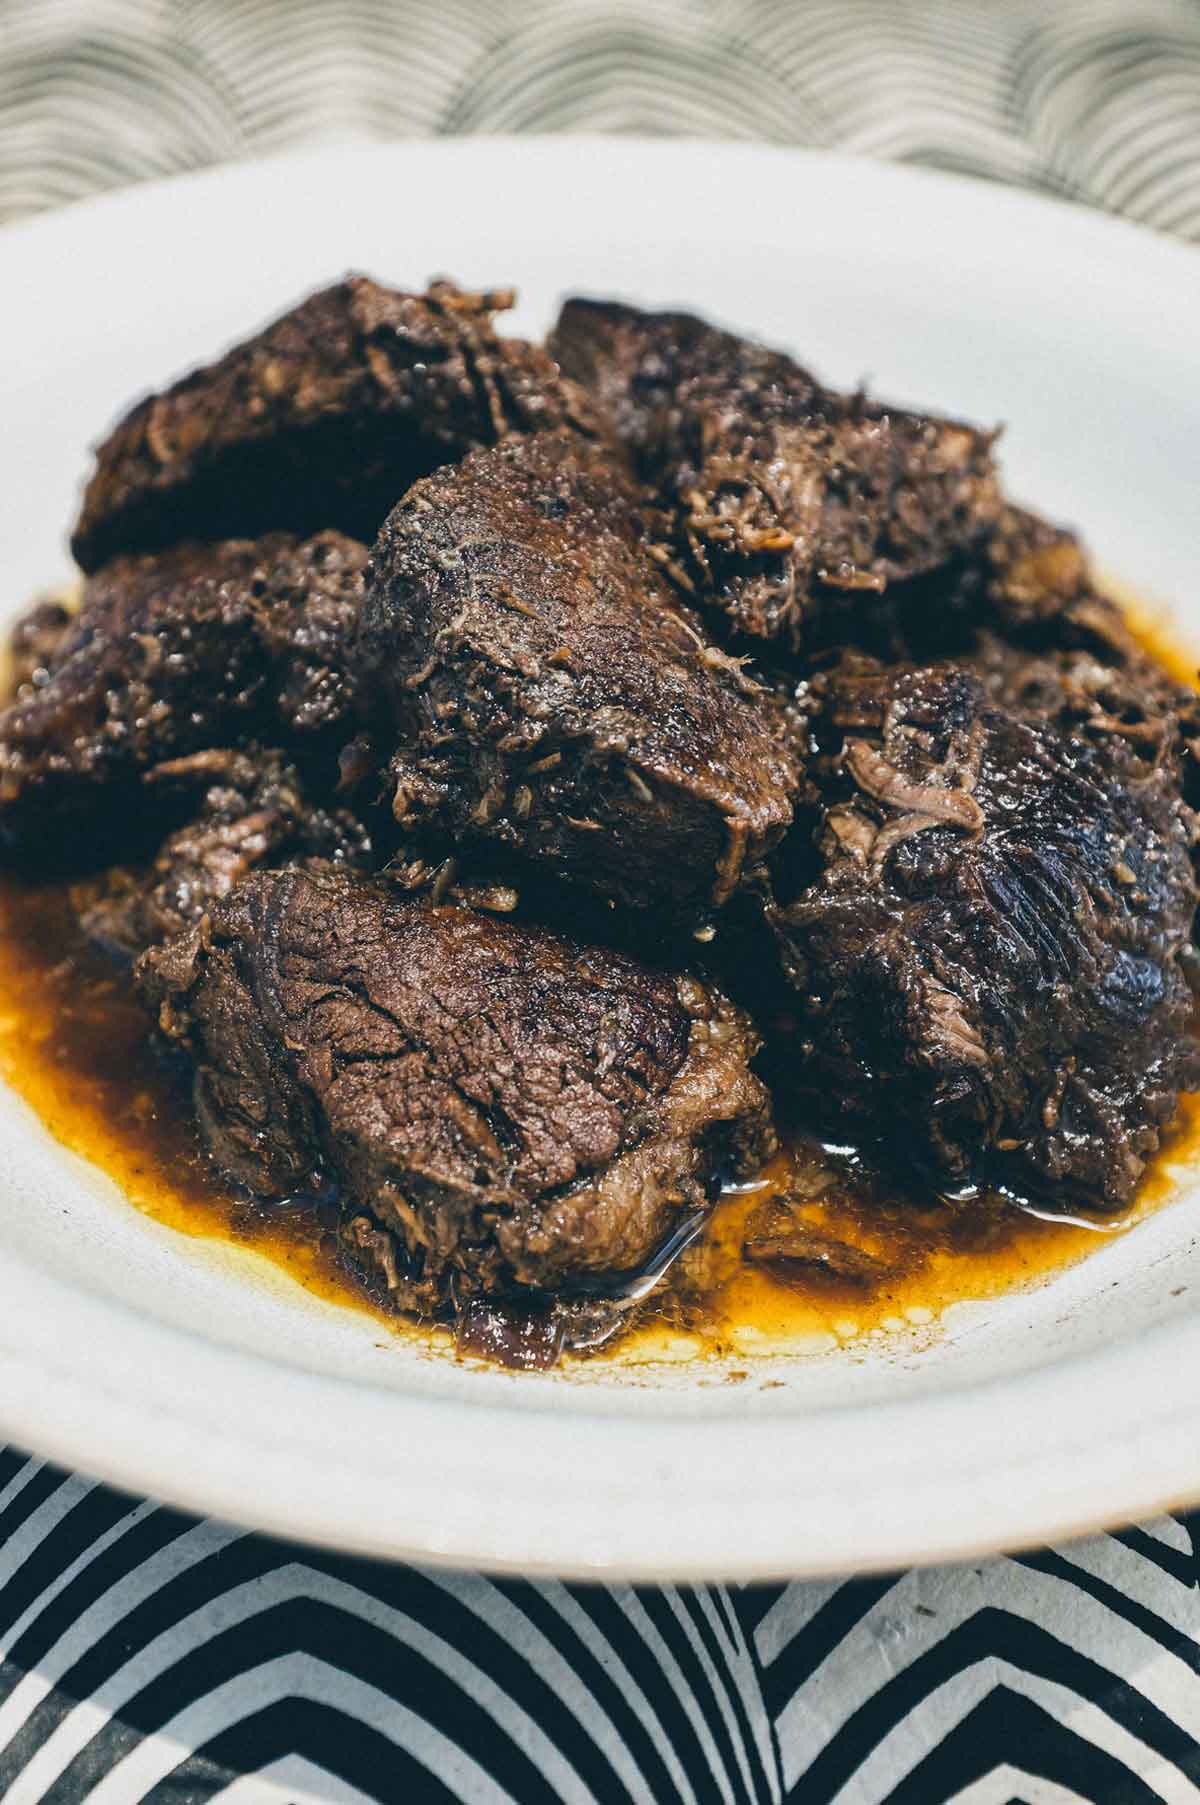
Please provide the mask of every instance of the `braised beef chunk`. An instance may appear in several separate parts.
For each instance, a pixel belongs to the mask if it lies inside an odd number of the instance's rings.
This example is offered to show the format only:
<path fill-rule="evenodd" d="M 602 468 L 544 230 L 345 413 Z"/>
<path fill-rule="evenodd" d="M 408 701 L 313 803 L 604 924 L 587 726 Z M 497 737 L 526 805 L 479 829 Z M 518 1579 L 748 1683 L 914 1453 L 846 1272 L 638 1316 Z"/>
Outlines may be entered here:
<path fill-rule="evenodd" d="M 646 311 L 619 303 L 576 297 L 566 300 L 547 343 L 564 373 L 592 394 L 638 462 L 651 470 L 685 429 L 685 421 L 697 384 L 721 389 L 743 404 L 761 398 L 778 410 L 811 412 L 820 407 L 822 391 L 816 379 L 786 354 L 721 329 L 694 315 L 680 311 Z"/>
<path fill-rule="evenodd" d="M 1200 694 L 1179 682 L 1136 639 L 1117 604 L 1098 590 L 1088 560 L 1074 535 L 1023 510 L 1008 508 L 986 545 L 981 577 L 971 599 L 971 632 L 961 638 L 965 661 L 982 678 L 991 700 L 1033 718 L 1102 739 L 1115 734 L 1177 771 L 1190 804 L 1200 803 Z"/>
<path fill-rule="evenodd" d="M 223 734 L 238 716 L 249 716 L 262 701 L 270 665 L 254 629 L 252 582 L 258 561 L 255 547 L 239 542 L 219 549 L 185 545 L 160 558 L 119 559 L 87 584 L 80 613 L 59 646 L 46 684 L 0 714 L 0 819 L 9 839 L 36 841 L 64 821 L 71 826 L 104 799 L 104 791 L 127 787 L 144 769 Z"/>
<path fill-rule="evenodd" d="M 810 638 L 805 660 L 775 663 L 767 672 L 799 733 L 806 731 L 803 708 L 797 716 L 793 698 L 805 675 L 825 667 L 841 650 L 865 653 L 887 663 L 963 662 L 981 674 L 992 698 L 1007 706 L 1080 718 L 1080 708 L 1098 718 L 1106 711 L 1129 726 L 1142 712 L 1160 723 L 1168 716 L 1187 741 L 1196 741 L 1200 726 L 1200 700 L 1193 688 L 1180 685 L 1134 636 L 1120 607 L 1100 590 L 1086 554 L 1073 532 L 1008 504 L 976 546 L 937 572 L 890 585 L 867 615 L 851 601 L 829 601 Z"/>
<path fill-rule="evenodd" d="M 276 528 L 307 534 L 331 525 L 368 539 L 412 480 L 474 446 L 543 426 L 592 425 L 587 398 L 563 380 L 545 348 L 496 336 L 492 315 L 514 303 L 511 290 L 471 295 L 442 280 L 422 295 L 399 293 L 358 275 L 313 295 L 217 361 L 136 405 L 100 447 L 71 545 L 82 568 L 92 571 L 118 552 L 150 550 L 186 538 L 256 536 Z"/>
<path fill-rule="evenodd" d="M 1196 761 L 1200 732 L 1200 694 L 1174 682 L 1169 673 L 1134 645 L 1128 658 L 1108 660 L 1082 648 L 1050 650 L 1033 655 L 996 635 L 980 634 L 968 663 L 984 685 L 990 699 L 1026 717 L 1100 740 L 1117 735 L 1139 750 L 1143 758 L 1158 760 L 1172 770 L 1182 785 L 1184 798 L 1194 806 L 1200 798 Z"/>
<path fill-rule="evenodd" d="M 672 568 L 683 586 L 742 634 L 801 651 L 824 609 L 849 595 L 866 614 L 887 586 L 939 568 L 979 540 L 1000 509 L 990 438 L 965 424 L 888 407 L 862 396 L 830 392 L 788 357 L 680 314 L 646 314 L 614 304 L 570 301 L 550 341 L 564 371 L 590 387 L 632 449 L 641 472 L 659 491 L 675 552 Z"/>
<path fill-rule="evenodd" d="M 19 692 L 38 688 L 46 681 L 58 650 L 71 624 L 71 611 L 62 601 L 46 598 L 35 602 L 17 618 L 9 633 L 6 699 L 11 699 Z"/>
<path fill-rule="evenodd" d="M 1050 522 L 1025 509 L 1009 505 L 1001 509 L 984 547 L 989 606 L 996 623 L 1010 629 L 1055 624 L 1081 606 L 1098 600 L 1101 614 L 1121 621 L 1114 605 L 1098 597 L 1089 562 L 1077 537 L 1067 529 Z"/>
<path fill-rule="evenodd" d="M 1086 649 L 1110 664 L 1140 661 L 1152 669 L 1152 664 L 1131 634 L 1118 607 L 1099 590 L 1086 553 L 1074 533 L 1019 507 L 1005 504 L 978 545 L 926 584 L 898 585 L 888 599 L 899 631 L 892 649 L 899 652 L 905 644 L 922 660 L 943 654 L 973 651 L 973 636 L 980 632 L 1000 635 L 1014 646 L 1029 651 Z"/>
<path fill-rule="evenodd" d="M 669 456 L 667 492 L 685 578 L 705 605 L 719 609 L 738 633 L 802 650 L 811 620 L 830 602 L 850 598 L 864 613 L 889 584 L 934 570 L 978 536 L 996 502 L 987 440 L 967 426 L 891 411 L 858 396 L 831 399 L 820 413 L 773 416 L 756 401 L 740 416 L 719 392 L 698 400 Z"/>
<path fill-rule="evenodd" d="M 1085 645 L 1098 652 L 1110 640 L 1112 657 L 1133 645 L 1116 606 L 1098 594 L 1085 556 L 1075 536 L 1021 509 L 1002 504 L 994 521 L 969 545 L 935 569 L 892 583 L 866 599 L 852 591 L 826 593 L 819 616 L 809 622 L 804 647 L 806 661 L 828 660 L 828 653 L 851 648 L 891 662 L 924 663 L 972 657 L 981 635 L 996 635 L 1025 651 Z"/>
<path fill-rule="evenodd" d="M 85 934 L 108 951 L 129 959 L 200 921 L 252 870 L 317 857 L 358 866 L 368 863 L 371 843 L 361 824 L 345 810 L 316 807 L 307 799 L 300 774 L 278 750 L 250 747 L 244 750 L 216 749 L 194 753 L 153 768 L 145 781 L 156 790 L 200 791 L 188 820 L 167 836 L 148 870 L 117 867 L 79 888 L 77 904 Z"/>
<path fill-rule="evenodd" d="M 80 611 L 53 649 L 43 683 L 22 692 L 0 716 L 0 832 L 9 845 L 29 853 L 105 815 L 120 835 L 131 791 L 146 770 L 169 759 L 267 729 L 297 736 L 334 728 L 353 712 L 354 684 L 344 657 L 344 637 L 356 623 L 367 553 L 359 543 L 325 532 L 302 544 L 283 534 L 256 541 L 180 545 L 162 554 L 118 558 L 86 583 Z"/>
<path fill-rule="evenodd" d="M 777 840 L 790 819 L 795 770 L 782 742 L 775 704 L 680 611 L 644 543 L 640 497 L 623 467 L 601 448 L 563 434 L 507 440 L 417 484 L 389 518 L 373 552 L 363 617 L 362 658 L 394 710 L 400 744 L 391 772 L 396 819 L 407 829 L 432 824 L 453 835 L 495 841 L 623 902 L 700 913 L 721 903 L 736 889 L 745 868 Z"/>
<path fill-rule="evenodd" d="M 977 558 L 965 561 L 960 579 L 967 609 L 978 628 L 1002 635 L 1015 646 L 1030 651 L 1085 649 L 1109 664 L 1136 664 L 1162 679 L 1162 670 L 1137 642 L 1117 604 L 1101 592 L 1085 549 L 1074 532 L 1020 507 L 1005 504 L 980 547 Z"/>
<path fill-rule="evenodd" d="M 255 622 L 273 666 L 271 698 L 280 731 L 301 744 L 313 738 L 343 740 L 349 736 L 357 719 L 360 701 L 353 643 L 358 627 L 368 555 L 365 544 L 328 529 L 288 548 L 282 536 L 276 536 L 277 553 L 263 555 L 261 571 L 254 578 Z"/>
<path fill-rule="evenodd" d="M 813 729 L 821 804 L 813 846 L 792 859 L 800 892 L 773 905 L 771 916 L 800 1005 L 804 1024 L 793 1045 L 793 1080 L 802 1091 L 832 1100 L 948 1182 L 996 1180 L 1109 1208 L 1126 1203 L 1183 1090 L 1200 1083 L 1200 1058 L 1191 1030 L 1192 1000 L 1184 974 L 1197 895 L 1191 860 L 1197 819 L 1180 798 L 1178 724 L 1164 719 L 1152 735 L 1064 699 L 1062 707 L 1022 713 L 991 703 L 980 675 L 955 666 L 892 670 L 853 658 L 813 684 Z"/>
<path fill-rule="evenodd" d="M 189 1045 L 197 1061 L 196 1104 L 214 1158 L 259 1195 L 280 1196 L 331 1177 L 341 1186 L 347 1254 L 382 1278 L 397 1306 L 428 1311 L 521 1289 L 604 1289 L 640 1269 L 663 1243 L 708 1210 L 720 1177 L 752 1169 L 772 1147 L 766 1093 L 747 1065 L 757 1043 L 745 1017 L 696 981 L 655 972 L 613 951 L 586 947 L 466 909 L 438 907 L 398 895 L 383 881 L 317 865 L 249 876 L 197 930 L 146 956 L 139 970 L 166 1032 Z"/>

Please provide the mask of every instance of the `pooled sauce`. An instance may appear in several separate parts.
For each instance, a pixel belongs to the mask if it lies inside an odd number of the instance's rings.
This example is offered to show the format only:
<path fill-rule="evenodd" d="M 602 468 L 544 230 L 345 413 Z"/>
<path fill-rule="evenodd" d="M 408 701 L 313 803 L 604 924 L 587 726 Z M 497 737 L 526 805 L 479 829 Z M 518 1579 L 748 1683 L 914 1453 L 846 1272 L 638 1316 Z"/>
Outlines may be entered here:
<path fill-rule="evenodd" d="M 711 1357 L 744 1360 L 757 1354 L 845 1343 L 934 1324 L 948 1304 L 998 1295 L 1069 1265 L 1171 1197 L 1178 1167 L 1200 1156 L 1200 1097 L 1189 1097 L 1129 1211 L 1108 1216 L 1059 1215 L 998 1197 L 955 1202 L 903 1189 L 872 1171 L 851 1148 L 829 1147 L 799 1125 L 785 1132 L 783 1149 L 757 1181 L 722 1197 L 699 1239 L 677 1261 L 665 1285 L 632 1314 L 628 1329 L 592 1358 L 632 1364 Z M 401 1333 L 406 1326 L 337 1265 L 332 1227 L 316 1206 L 260 1206 L 232 1192 L 205 1160 L 192 1119 L 186 1070 L 162 1055 L 127 973 L 117 970 L 79 933 L 68 884 L 35 882 L 0 872 L 0 1076 L 28 1102 L 55 1138 L 105 1171 L 134 1206 L 171 1230 L 252 1248 L 321 1299 L 371 1312 Z M 752 1264 L 742 1253 L 746 1234 L 761 1236 L 773 1202 L 787 1198 L 786 1220 L 810 1241 L 803 1261 Z M 1145 644 L 1179 681 L 1194 681 L 1194 666 L 1133 609 L 1133 622 Z M 832 1244 L 859 1252 L 839 1257 Z"/>
<path fill-rule="evenodd" d="M 33 882 L 0 871 L 0 1076 L 26 1100 L 57 1140 L 107 1173 L 134 1207 L 182 1234 L 240 1242 L 268 1256 L 307 1288 L 335 1301 L 368 1303 L 335 1266 L 330 1229 L 311 1205 L 266 1208 L 233 1193 L 205 1158 L 191 1114 L 189 1077 L 184 1065 L 165 1057 L 152 1036 L 152 1018 L 136 997 L 129 972 L 119 970 L 81 935 L 67 884 Z"/>
<path fill-rule="evenodd" d="M 1123 1233 L 1175 1191 L 1174 1168 L 1200 1156 L 1200 1096 L 1189 1096 L 1129 1210 L 1108 1215 L 1068 1214 L 998 1196 L 946 1201 L 871 1172 L 850 1148 L 832 1148 L 794 1126 L 759 1183 L 721 1199 L 705 1237 L 681 1260 L 673 1285 L 613 1350 L 620 1360 L 685 1359 L 702 1353 L 741 1358 L 856 1341 L 931 1326 L 949 1304 L 1001 1294 L 1068 1266 L 1113 1236 Z M 744 1257 L 744 1242 L 763 1206 L 787 1196 L 787 1219 L 812 1233 L 813 1258 L 767 1271 Z M 859 1263 L 839 1257 L 846 1247 L 865 1256 Z M 823 1265 L 818 1252 L 827 1244 L 833 1261 Z"/>

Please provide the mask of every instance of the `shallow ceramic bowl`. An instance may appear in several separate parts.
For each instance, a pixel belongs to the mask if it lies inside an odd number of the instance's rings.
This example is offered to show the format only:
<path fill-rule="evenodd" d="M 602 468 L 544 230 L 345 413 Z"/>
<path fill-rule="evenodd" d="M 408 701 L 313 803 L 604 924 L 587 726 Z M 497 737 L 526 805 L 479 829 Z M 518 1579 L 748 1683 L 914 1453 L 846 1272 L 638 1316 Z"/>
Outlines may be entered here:
<path fill-rule="evenodd" d="M 519 1376 L 455 1366 L 357 1313 L 321 1304 L 249 1255 L 184 1239 L 138 1215 L 103 1175 L 61 1150 L 18 1098 L 0 1093 L 0 1428 L 25 1447 L 175 1503 L 345 1548 L 437 1561 L 604 1578 L 765 1577 L 889 1566 L 1050 1539 L 1200 1497 L 1200 1184 L 1181 1172 L 1178 1201 L 1076 1267 L 1028 1292 L 954 1309 L 926 1340 L 761 1364 L 737 1387 L 702 1367 L 636 1378 L 601 1366 L 579 1376 Z M 320 153 L 141 188 L 0 234 L 0 291 L 5 297 L 0 577 L 6 607 L 67 572 L 64 537 L 91 442 L 135 393 L 166 380 L 349 266 L 408 287 L 444 271 L 469 285 L 520 284 L 519 328 L 541 330 L 568 289 L 693 306 L 789 347 L 842 386 L 866 377 L 883 394 L 1007 425 L 1003 453 L 1014 492 L 1083 527 L 1103 564 L 1163 603 L 1181 637 L 1199 629 L 1200 255 L 1129 227 L 1018 193 L 908 170 L 746 147 L 558 139 L 445 143 Z"/>

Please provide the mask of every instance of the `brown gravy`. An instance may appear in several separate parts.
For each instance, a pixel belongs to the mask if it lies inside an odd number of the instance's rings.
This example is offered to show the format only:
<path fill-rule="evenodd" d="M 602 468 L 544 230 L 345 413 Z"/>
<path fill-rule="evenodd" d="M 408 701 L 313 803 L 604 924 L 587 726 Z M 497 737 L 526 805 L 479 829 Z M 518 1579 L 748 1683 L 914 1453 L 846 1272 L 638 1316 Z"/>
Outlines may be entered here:
<path fill-rule="evenodd" d="M 1200 1156 L 1200 1097 L 1190 1097 L 1131 1210 L 1121 1217 L 1054 1217 L 999 1198 L 967 1206 L 887 1190 L 847 1153 L 825 1150 L 798 1128 L 758 1184 L 721 1199 L 701 1239 L 677 1262 L 666 1287 L 638 1311 L 627 1331 L 598 1357 L 627 1364 L 708 1357 L 732 1358 L 891 1334 L 935 1323 L 949 1303 L 997 1295 L 1073 1263 L 1112 1235 L 1122 1233 L 1173 1193 L 1178 1166 Z M 81 938 L 65 883 L 34 883 L 0 872 L 0 1075 L 28 1102 L 59 1141 L 107 1172 L 134 1206 L 180 1233 L 251 1246 L 311 1292 L 329 1302 L 370 1312 L 399 1333 L 407 1328 L 338 1267 L 329 1226 L 312 1207 L 260 1207 L 232 1194 L 205 1161 L 192 1123 L 185 1076 L 157 1052 L 130 982 Z M 813 1227 L 855 1244 L 878 1262 L 871 1278 L 851 1281 L 814 1274 L 785 1283 L 745 1261 L 741 1246 L 747 1215 L 777 1191 L 798 1189 L 806 1195 L 801 1214 Z M 1143 623 L 1140 636 L 1177 678 L 1193 680 L 1193 664 Z"/>

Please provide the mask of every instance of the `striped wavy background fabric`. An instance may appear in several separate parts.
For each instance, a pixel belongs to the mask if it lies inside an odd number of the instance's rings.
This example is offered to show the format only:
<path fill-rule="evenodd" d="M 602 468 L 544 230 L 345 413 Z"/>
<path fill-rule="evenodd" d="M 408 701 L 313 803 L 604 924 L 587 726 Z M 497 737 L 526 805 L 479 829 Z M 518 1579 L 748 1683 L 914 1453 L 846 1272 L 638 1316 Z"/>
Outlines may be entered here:
<path fill-rule="evenodd" d="M 734 1802 L 810 1805 L 1200 1805 L 1200 1519 L 1168 1519 L 1075 1545 L 983 1564 L 861 1580 L 764 1588 L 590 1588 L 414 1570 L 303 1550 L 131 1499 L 8 1450 L 0 1453 L 0 1791 L 11 1805 L 341 1801 L 586 1805 Z M 491 131 L 629 130 L 755 137 L 921 162 L 1046 189 L 1200 241 L 1200 0 L 662 0 L 654 6 L 561 0 L 0 0 L 0 219 L 13 219 L 126 183 L 315 141 Z"/>
<path fill-rule="evenodd" d="M 108 187 L 319 140 L 478 132 L 621 130 L 751 137 L 933 164 L 1033 186 L 1108 208 L 1169 232 L 1200 239 L 1200 9 L 1194 0 L 650 0 L 145 0 L 0 0 L 0 218 L 13 218 Z"/>

